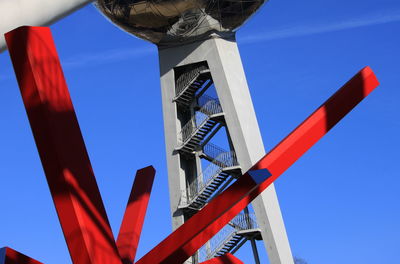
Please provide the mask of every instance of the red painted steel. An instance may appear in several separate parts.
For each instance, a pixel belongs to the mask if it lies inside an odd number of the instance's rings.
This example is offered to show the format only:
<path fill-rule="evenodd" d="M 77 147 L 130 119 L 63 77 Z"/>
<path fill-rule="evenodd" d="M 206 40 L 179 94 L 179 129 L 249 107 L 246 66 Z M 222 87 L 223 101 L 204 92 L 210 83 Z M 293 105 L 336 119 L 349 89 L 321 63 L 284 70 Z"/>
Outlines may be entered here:
<path fill-rule="evenodd" d="M 42 263 L 31 258 L 8 247 L 5 247 L 0 249 L 0 264 L 42 264 Z"/>
<path fill-rule="evenodd" d="M 181 226 L 137 262 L 137 264 L 177 264 L 182 263 L 194 253 L 264 190 L 298 159 L 374 89 L 379 85 L 378 80 L 370 68 L 366 67 L 356 75 L 282 141 L 237 181 Z M 257 185 L 258 180 L 253 180 L 250 174 L 259 169 L 266 169 L 273 175 Z"/>
<path fill-rule="evenodd" d="M 244 262 L 243 262 L 237 258 L 233 255 L 229 253 L 226 254 L 222 256 L 218 257 L 217 257 L 201 263 L 199 264 L 244 264 Z"/>
<path fill-rule="evenodd" d="M 137 171 L 135 179 L 124 216 L 117 240 L 117 245 L 122 262 L 125 264 L 133 263 L 135 258 L 140 237 L 143 225 L 152 188 L 155 175 L 155 169 L 151 166 L 150 166 Z"/>
<path fill-rule="evenodd" d="M 92 169 L 61 67 L 49 27 L 21 27 L 6 34 L 6 39 L 25 106 L 42 163 L 57 212 L 73 262 L 77 264 L 121 264 L 121 261 Z"/>
<path fill-rule="evenodd" d="M 118 251 L 122 252 L 127 261 L 133 260 L 149 197 L 144 194 L 138 204 L 129 205 L 121 228 L 121 238 L 116 246 L 87 153 L 49 29 L 45 28 L 22 27 L 7 34 L 6 38 L 28 116 L 64 234 L 74 263 L 112 264 L 121 262 Z M 319 108 L 297 128 L 235 183 L 137 262 L 137 264 L 182 263 L 194 253 L 275 180 L 375 88 L 379 84 L 371 69 L 366 67 Z M 133 249 L 124 249 L 125 233 L 133 231 L 129 239 Z M 129 219 L 135 219 L 140 227 L 131 227 L 127 224 Z M 133 189 L 130 200 L 142 196 Z M 148 185 L 143 190 L 152 189 Z M 135 209 L 140 213 L 134 216 Z"/>

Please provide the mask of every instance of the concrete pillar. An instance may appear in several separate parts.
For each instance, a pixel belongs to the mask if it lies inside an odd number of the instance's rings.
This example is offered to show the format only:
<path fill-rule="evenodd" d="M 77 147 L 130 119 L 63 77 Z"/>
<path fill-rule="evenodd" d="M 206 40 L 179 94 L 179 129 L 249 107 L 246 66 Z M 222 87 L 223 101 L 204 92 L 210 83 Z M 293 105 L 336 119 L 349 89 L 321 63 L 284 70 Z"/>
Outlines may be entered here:
<path fill-rule="evenodd" d="M 178 117 L 177 105 L 173 100 L 175 93 L 175 81 L 173 67 L 165 67 L 166 62 L 160 52 L 161 85 L 163 113 L 164 127 L 168 173 L 170 200 L 170 207 L 172 219 L 172 228 L 174 230 L 184 223 L 184 216 L 182 210 L 178 210 L 182 194 L 186 189 L 186 181 L 184 168 L 182 168 L 181 159 L 179 154 L 175 149 L 178 145 L 178 133 L 180 132 L 181 122 Z"/>
<path fill-rule="evenodd" d="M 236 41 L 218 38 L 214 38 L 203 41 L 164 49 L 159 49 L 160 65 L 165 132 L 171 202 L 171 212 L 173 216 L 174 229 L 182 223 L 182 216 L 176 210 L 179 200 L 180 191 L 185 188 L 184 174 L 180 168 L 178 154 L 173 151 L 178 144 L 177 137 L 180 127 L 175 104 L 172 100 L 174 96 L 174 77 L 173 68 L 202 61 L 207 61 L 222 108 L 225 114 L 225 122 L 242 171 L 246 171 L 262 157 L 265 153 L 264 147 L 253 106 Z M 261 229 L 264 242 L 271 264 L 293 264 L 293 259 L 275 190 L 273 184 L 257 198 L 252 204 L 255 211 L 258 223 Z"/>

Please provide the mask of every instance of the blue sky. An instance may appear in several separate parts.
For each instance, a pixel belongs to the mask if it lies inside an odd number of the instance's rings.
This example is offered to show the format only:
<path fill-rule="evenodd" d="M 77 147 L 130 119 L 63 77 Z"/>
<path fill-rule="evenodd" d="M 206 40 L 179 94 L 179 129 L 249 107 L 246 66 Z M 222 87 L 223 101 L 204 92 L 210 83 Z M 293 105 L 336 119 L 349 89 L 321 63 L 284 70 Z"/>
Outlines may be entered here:
<path fill-rule="evenodd" d="M 237 38 L 266 149 L 270 149 L 361 68 L 369 64 L 376 73 L 382 85 L 294 165 L 275 183 L 292 249 L 294 255 L 305 259 L 310 264 L 400 264 L 398 255 L 400 240 L 400 173 L 399 164 L 400 106 L 398 102 L 400 94 L 400 2 L 396 0 L 373 0 L 302 1 L 272 0 L 238 31 Z M 90 5 L 52 26 L 54 36 L 86 144 L 114 233 L 118 231 L 136 169 L 152 164 L 158 170 L 138 254 L 140 257 L 170 233 L 168 194 L 157 51 L 154 45 L 130 36 L 113 26 Z M 71 263 L 51 199 L 7 52 L 0 54 L 0 196 L 1 206 L 0 229 L 0 246 L 9 246 L 48 264 Z M 250 247 L 246 246 L 238 252 L 238 256 L 247 263 L 253 263 Z M 268 263 L 262 244 L 258 244 L 263 263 Z"/>

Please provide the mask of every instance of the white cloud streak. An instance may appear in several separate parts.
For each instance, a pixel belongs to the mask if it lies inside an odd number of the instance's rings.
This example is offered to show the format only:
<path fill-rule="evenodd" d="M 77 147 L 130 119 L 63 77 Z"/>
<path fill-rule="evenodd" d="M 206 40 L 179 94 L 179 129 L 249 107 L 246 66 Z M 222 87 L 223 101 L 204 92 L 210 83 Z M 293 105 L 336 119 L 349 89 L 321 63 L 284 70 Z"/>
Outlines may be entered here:
<path fill-rule="evenodd" d="M 391 13 L 381 13 L 363 17 L 347 19 L 348 20 L 337 21 L 330 23 L 322 23 L 314 22 L 313 24 L 303 25 L 299 25 L 287 26 L 283 28 L 278 29 L 267 32 L 262 32 L 249 36 L 245 36 L 239 39 L 241 44 L 246 44 L 269 41 L 288 38 L 298 37 L 345 30 L 358 28 L 400 21 L 400 10 L 395 11 L 397 12 L 392 11 Z"/>
<path fill-rule="evenodd" d="M 63 67 L 68 68 L 76 68 L 87 67 L 93 65 L 105 64 L 132 59 L 136 59 L 142 57 L 144 57 L 156 52 L 155 47 L 137 47 L 139 48 L 125 49 L 116 49 L 104 51 L 96 53 L 86 53 L 75 56 L 65 60 L 62 63 Z"/>
<path fill-rule="evenodd" d="M 251 35 L 243 36 L 238 40 L 242 44 L 248 44 L 275 40 L 289 38 L 299 37 L 332 32 L 364 27 L 400 21 L 400 10 L 395 10 L 390 13 L 380 12 L 382 13 L 339 21 L 335 21 L 331 23 L 318 23 L 288 26 L 281 28 L 265 32 L 261 32 Z M 83 53 L 65 60 L 62 63 L 63 67 L 70 69 L 89 67 L 92 65 L 107 64 L 130 59 L 135 59 L 148 56 L 151 54 L 156 52 L 156 48 L 151 46 L 143 47 L 128 49 L 116 49 L 104 51 L 96 53 Z M 2 79 L 0 75 L 0 82 Z"/>

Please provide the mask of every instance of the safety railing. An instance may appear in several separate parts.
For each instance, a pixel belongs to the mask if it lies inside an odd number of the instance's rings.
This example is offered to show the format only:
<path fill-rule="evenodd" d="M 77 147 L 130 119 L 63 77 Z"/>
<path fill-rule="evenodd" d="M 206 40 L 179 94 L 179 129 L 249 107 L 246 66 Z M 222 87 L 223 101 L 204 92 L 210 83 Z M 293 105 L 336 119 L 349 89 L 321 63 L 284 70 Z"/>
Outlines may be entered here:
<path fill-rule="evenodd" d="M 238 166 L 238 163 L 236 157 L 236 153 L 233 151 L 229 151 L 227 152 L 215 145 L 212 147 L 218 149 L 219 153 L 215 158 L 198 177 L 197 180 L 192 182 L 188 187 L 188 191 L 183 191 L 181 201 L 181 205 L 185 207 L 191 205 L 197 198 L 201 194 L 210 186 L 219 175 L 223 172 L 224 168 Z M 212 195 L 211 193 L 207 198 L 208 200 Z M 217 187 L 215 191 L 218 189 Z"/>
<path fill-rule="evenodd" d="M 255 215 L 254 213 L 248 213 L 242 212 L 236 216 L 230 223 L 232 225 L 238 230 L 245 230 L 254 229 L 258 228 L 258 226 Z"/>
<path fill-rule="evenodd" d="M 248 213 L 242 212 L 238 215 L 209 241 L 199 250 L 200 261 L 205 261 L 212 258 L 216 256 L 216 254 L 222 250 L 225 246 L 229 242 L 233 240 L 235 236 L 238 236 L 238 231 L 248 230 L 258 228 L 258 227 L 254 213 Z"/>
<path fill-rule="evenodd" d="M 222 113 L 222 109 L 217 99 L 212 99 L 207 102 L 199 111 L 197 111 L 195 115 L 183 126 L 179 136 L 180 143 L 184 143 L 185 142 L 189 139 L 196 134 L 199 129 L 204 126 L 211 117 L 213 115 L 217 114 Z"/>
<path fill-rule="evenodd" d="M 216 163 L 222 167 L 228 167 L 237 166 L 238 164 L 236 155 L 235 151 L 227 151 L 223 149 L 218 146 L 211 143 L 207 143 L 203 148 L 203 153 L 214 160 L 213 162 Z"/>
<path fill-rule="evenodd" d="M 191 70 L 180 75 L 176 81 L 176 97 L 179 97 L 186 89 L 189 86 L 204 72 L 209 72 L 209 69 L 204 65 L 202 65 L 198 67 Z"/>
<path fill-rule="evenodd" d="M 191 205 L 201 193 L 203 193 L 206 188 L 212 183 L 214 179 L 220 175 L 223 169 L 219 166 L 215 164 L 211 163 L 206 167 L 206 168 L 198 177 L 196 181 L 194 181 L 188 186 L 188 190 L 183 191 L 182 197 L 181 200 L 181 204 L 183 207 Z"/>
<path fill-rule="evenodd" d="M 212 100 L 216 100 L 215 98 L 206 94 L 204 94 L 197 99 L 197 104 L 199 107 L 200 108 L 204 106 L 208 101 Z"/>

